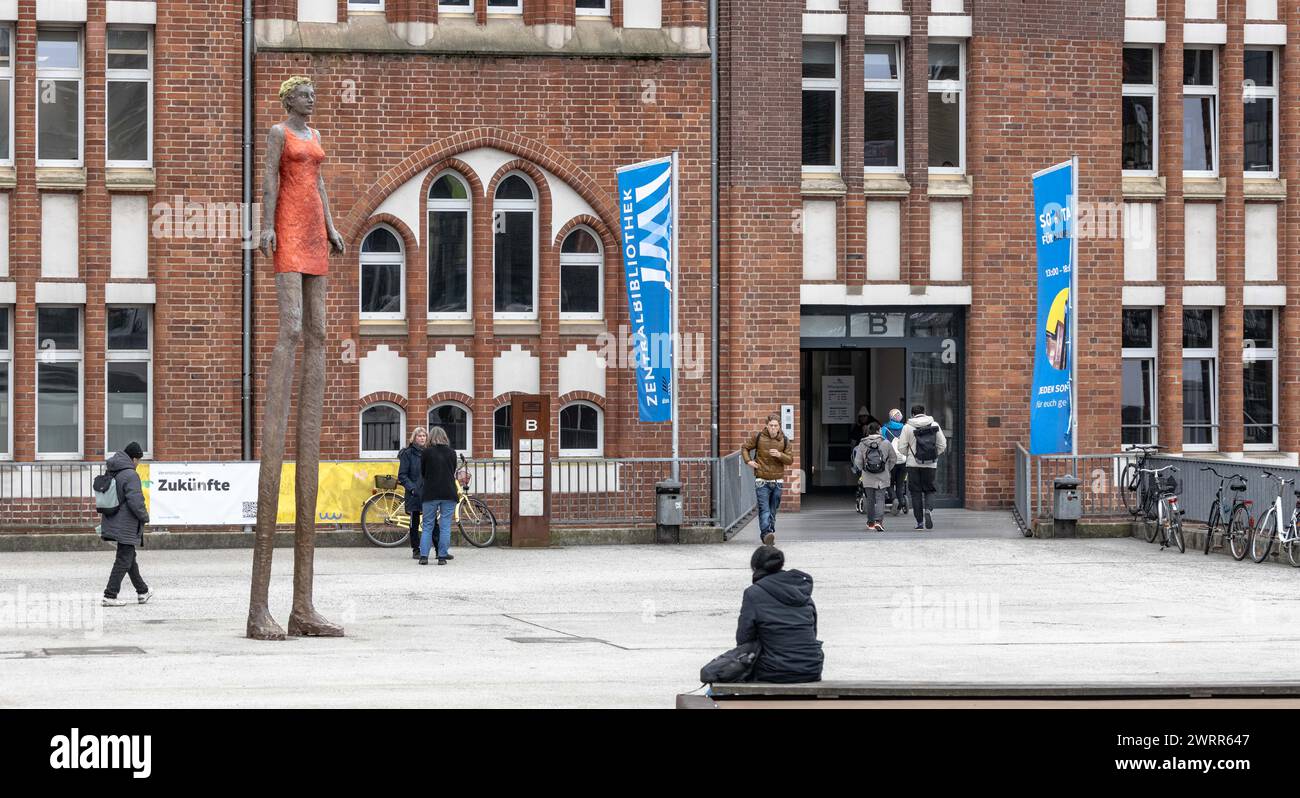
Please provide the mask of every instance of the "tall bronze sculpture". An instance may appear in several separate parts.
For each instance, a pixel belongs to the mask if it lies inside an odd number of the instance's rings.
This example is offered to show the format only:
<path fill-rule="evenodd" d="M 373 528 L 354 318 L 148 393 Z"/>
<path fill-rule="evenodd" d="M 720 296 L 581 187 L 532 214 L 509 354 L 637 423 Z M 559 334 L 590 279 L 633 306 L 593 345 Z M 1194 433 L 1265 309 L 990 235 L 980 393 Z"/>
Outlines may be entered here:
<path fill-rule="evenodd" d="M 304 349 L 300 379 L 296 437 L 296 501 L 293 603 L 287 628 L 290 636 L 343 636 L 343 629 L 318 615 L 312 602 L 314 542 L 325 365 L 327 275 L 330 250 L 342 255 L 345 243 L 333 224 L 321 168 L 325 156 L 319 133 L 306 124 L 315 107 L 315 91 L 310 79 L 295 75 L 282 83 L 279 95 L 288 117 L 268 133 L 263 191 L 264 212 L 260 248 L 265 257 L 274 257 L 279 313 L 278 338 L 267 375 L 251 595 L 246 636 L 263 640 L 283 640 L 286 634 L 269 612 L 268 598 L 280 482 L 296 350 L 301 339 Z"/>

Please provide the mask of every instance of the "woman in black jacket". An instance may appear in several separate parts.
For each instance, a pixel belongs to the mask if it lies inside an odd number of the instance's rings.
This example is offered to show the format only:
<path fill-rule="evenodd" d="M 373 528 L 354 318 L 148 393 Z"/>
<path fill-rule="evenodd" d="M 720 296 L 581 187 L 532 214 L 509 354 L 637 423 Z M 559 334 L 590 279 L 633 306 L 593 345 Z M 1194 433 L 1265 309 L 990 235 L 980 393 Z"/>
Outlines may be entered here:
<path fill-rule="evenodd" d="M 422 484 L 421 489 L 423 525 L 419 563 L 426 566 L 433 542 L 432 535 L 435 515 L 439 525 L 439 534 L 437 542 L 437 556 L 439 566 L 454 558 L 448 551 L 450 540 L 450 527 L 458 496 L 455 477 L 457 464 L 456 452 L 451 448 L 448 437 L 442 427 L 433 427 L 430 433 L 430 445 L 425 448 L 421 457 Z"/>
<path fill-rule="evenodd" d="M 421 456 L 428 443 L 428 433 L 424 427 L 416 427 L 411 436 L 408 445 L 399 452 L 399 469 L 398 480 L 405 492 L 405 510 L 410 516 L 409 539 L 413 558 L 418 559 L 420 555 L 420 522 L 422 506 L 421 493 Z"/>
<path fill-rule="evenodd" d="M 799 570 L 783 570 L 784 554 L 772 545 L 759 546 L 751 557 L 752 584 L 744 591 L 736 638 L 738 645 L 757 640 L 762 648 L 752 673 L 752 681 L 772 683 L 799 683 L 820 681 L 823 664 L 822 644 L 817 638 L 817 611 L 811 598 L 813 578 Z"/>

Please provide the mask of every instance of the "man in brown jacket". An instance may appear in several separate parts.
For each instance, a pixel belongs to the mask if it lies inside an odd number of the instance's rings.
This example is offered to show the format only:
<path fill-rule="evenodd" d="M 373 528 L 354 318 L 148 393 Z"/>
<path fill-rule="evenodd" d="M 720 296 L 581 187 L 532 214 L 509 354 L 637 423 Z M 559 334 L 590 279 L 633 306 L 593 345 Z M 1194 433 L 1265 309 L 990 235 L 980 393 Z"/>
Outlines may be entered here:
<path fill-rule="evenodd" d="M 785 467 L 793 463 L 793 449 L 789 438 L 782 433 L 779 417 L 775 414 L 770 414 L 764 429 L 746 441 L 741 448 L 742 459 L 755 471 L 756 491 L 760 530 L 760 539 L 767 545 L 773 545 L 775 528 L 775 517 L 780 505 Z"/>

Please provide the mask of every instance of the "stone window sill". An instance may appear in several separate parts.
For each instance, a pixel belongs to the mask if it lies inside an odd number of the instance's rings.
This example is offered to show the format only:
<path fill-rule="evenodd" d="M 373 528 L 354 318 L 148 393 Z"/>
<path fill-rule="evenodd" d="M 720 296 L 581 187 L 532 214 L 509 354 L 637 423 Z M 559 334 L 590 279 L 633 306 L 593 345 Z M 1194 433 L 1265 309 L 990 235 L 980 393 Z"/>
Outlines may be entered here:
<path fill-rule="evenodd" d="M 462 336 L 473 336 L 475 332 L 475 322 L 471 319 L 466 320 L 444 319 L 429 319 L 427 323 L 426 332 L 429 337 Z"/>
<path fill-rule="evenodd" d="M 928 182 L 928 197 L 973 197 L 973 177 L 966 175 L 930 174 Z"/>
<path fill-rule="evenodd" d="M 408 325 L 405 320 L 360 320 L 360 335 L 370 337 L 400 337 L 408 334 Z"/>
<path fill-rule="evenodd" d="M 847 187 L 839 173 L 803 172 L 801 191 L 803 195 L 817 195 L 840 196 L 847 194 Z"/>
<path fill-rule="evenodd" d="M 1183 196 L 1188 199 L 1224 199 L 1226 195 L 1226 178 L 1184 178 Z"/>
<path fill-rule="evenodd" d="M 0 189 L 8 189 L 15 188 L 17 184 L 16 175 L 16 168 L 13 166 L 0 166 Z"/>
<path fill-rule="evenodd" d="M 912 188 L 902 174 L 866 173 L 864 177 L 864 194 L 868 196 L 880 196 L 903 197 L 909 196 Z"/>
<path fill-rule="evenodd" d="M 1247 177 L 1244 181 L 1244 194 L 1246 199 L 1269 200 L 1285 201 L 1287 197 L 1287 181 L 1283 179 L 1255 178 Z"/>
<path fill-rule="evenodd" d="M 500 337 L 531 336 L 539 336 L 541 332 L 541 325 L 539 320 L 494 320 L 493 329 L 493 335 Z"/>
<path fill-rule="evenodd" d="M 607 332 L 606 322 L 599 320 L 560 320 L 560 335 L 579 335 L 586 336 L 603 334 Z"/>
<path fill-rule="evenodd" d="M 84 190 L 86 186 L 86 169 L 82 167 L 36 167 L 36 178 L 37 188 L 43 190 Z"/>
<path fill-rule="evenodd" d="M 1125 199 L 1130 200 L 1150 200 L 1163 199 L 1167 196 L 1166 178 L 1162 176 L 1124 176 L 1122 180 L 1122 192 Z"/>
<path fill-rule="evenodd" d="M 148 192 L 156 189 L 156 176 L 155 169 L 150 167 L 139 168 L 121 167 L 110 167 L 106 169 L 105 178 L 106 186 L 109 191 L 121 191 L 128 192 L 133 191 Z"/>

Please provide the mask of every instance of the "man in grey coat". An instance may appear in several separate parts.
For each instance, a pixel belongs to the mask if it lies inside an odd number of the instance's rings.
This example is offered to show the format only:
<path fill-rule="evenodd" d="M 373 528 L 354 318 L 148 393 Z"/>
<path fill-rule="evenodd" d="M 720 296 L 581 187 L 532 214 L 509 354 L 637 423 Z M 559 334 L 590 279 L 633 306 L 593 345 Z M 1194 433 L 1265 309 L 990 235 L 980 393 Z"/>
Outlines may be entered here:
<path fill-rule="evenodd" d="M 890 485 L 892 472 L 898 461 L 898 456 L 892 444 L 883 438 L 880 425 L 872 421 L 867 427 L 867 434 L 853 451 L 852 464 L 861 474 L 859 479 L 864 491 L 864 505 L 866 509 L 868 531 L 884 532 L 883 523 L 886 491 Z M 871 465 L 881 468 L 878 472 L 871 471 Z"/>
<path fill-rule="evenodd" d="M 104 540 L 117 542 L 117 554 L 104 595 L 102 605 L 112 607 L 127 605 L 127 600 L 117 598 L 124 576 L 129 575 L 137 594 L 137 603 L 144 604 L 154 595 L 141 576 L 136 557 L 136 549 L 143 545 L 143 527 L 149 521 L 139 476 L 135 469 L 144 452 L 137 442 L 131 442 L 121 451 L 116 453 L 108 460 L 106 470 L 113 479 L 119 496 L 119 505 L 116 513 L 104 516 L 101 526 L 101 536 Z"/>

